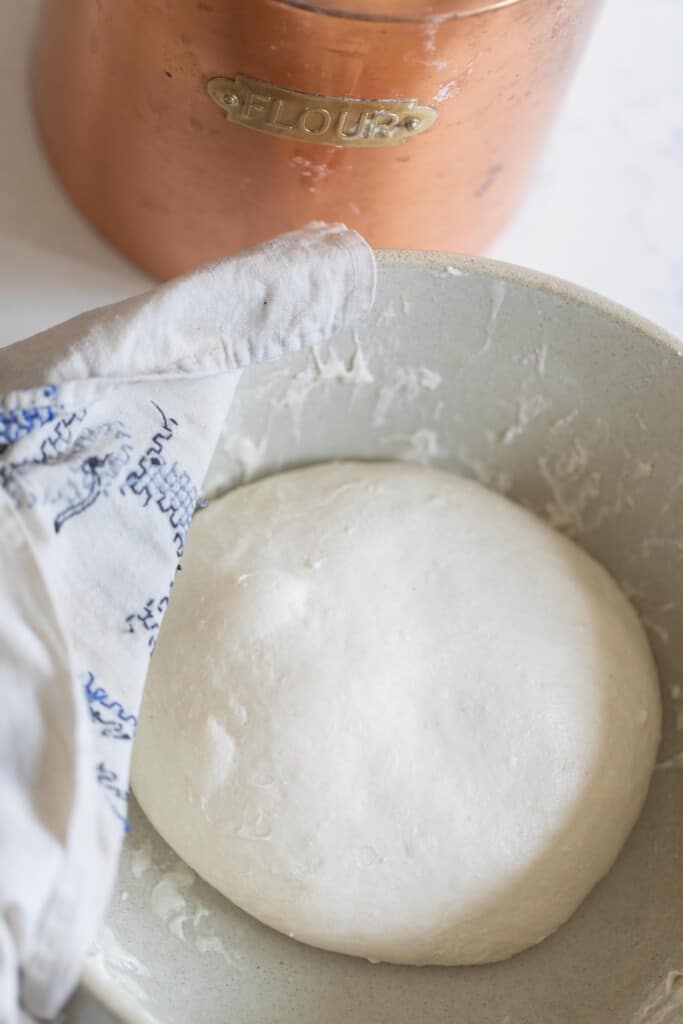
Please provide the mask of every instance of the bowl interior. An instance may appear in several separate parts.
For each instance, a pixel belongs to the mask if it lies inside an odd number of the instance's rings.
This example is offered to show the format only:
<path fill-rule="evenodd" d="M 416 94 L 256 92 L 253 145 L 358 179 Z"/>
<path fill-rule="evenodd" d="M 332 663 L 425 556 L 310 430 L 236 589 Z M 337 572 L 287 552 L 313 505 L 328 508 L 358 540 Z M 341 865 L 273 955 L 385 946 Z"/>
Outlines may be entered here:
<path fill-rule="evenodd" d="M 370 321 L 319 349 L 245 372 L 207 480 L 210 493 L 285 467 L 337 458 L 416 460 L 470 475 L 527 505 L 576 538 L 608 567 L 641 611 L 659 665 L 665 710 L 664 740 L 645 811 L 616 865 L 567 925 L 539 946 L 502 964 L 473 968 L 414 968 L 378 965 L 305 947 L 250 919 L 191 873 L 158 836 L 131 800 L 131 825 L 110 914 L 84 975 L 85 984 L 126 1020 L 186 1023 L 379 1024 L 668 1024 L 683 1019 L 683 925 L 683 845 L 681 834 L 683 799 L 683 632 L 678 625 L 683 587 L 683 468 L 681 464 L 683 361 L 675 342 L 615 307 L 555 282 L 499 265 L 441 256 L 387 254 L 381 259 L 377 302 Z"/>

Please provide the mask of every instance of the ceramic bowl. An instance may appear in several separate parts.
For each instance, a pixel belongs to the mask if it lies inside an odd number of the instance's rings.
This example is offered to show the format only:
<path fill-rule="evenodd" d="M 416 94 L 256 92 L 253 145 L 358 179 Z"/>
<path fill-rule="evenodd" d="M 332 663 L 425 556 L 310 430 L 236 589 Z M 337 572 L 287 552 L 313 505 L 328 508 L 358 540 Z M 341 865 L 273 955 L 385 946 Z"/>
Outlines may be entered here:
<path fill-rule="evenodd" d="M 665 715 L 663 742 L 645 811 L 615 866 L 568 923 L 542 944 L 506 962 L 479 968 L 415 968 L 379 965 L 306 947 L 257 923 L 197 878 L 168 848 L 131 800 L 132 831 L 126 842 L 112 907 L 82 980 L 96 997 L 129 1024 L 440 1024 L 672 1024 L 683 1019 L 683 791 L 683 628 L 683 346 L 654 327 L 595 295 L 519 268 L 442 254 L 382 253 L 375 311 L 364 325 L 319 349 L 245 372 L 207 481 L 211 493 L 283 468 L 337 458 L 414 460 L 466 474 L 522 502 L 575 538 L 613 573 L 641 612 L 660 669 Z"/>

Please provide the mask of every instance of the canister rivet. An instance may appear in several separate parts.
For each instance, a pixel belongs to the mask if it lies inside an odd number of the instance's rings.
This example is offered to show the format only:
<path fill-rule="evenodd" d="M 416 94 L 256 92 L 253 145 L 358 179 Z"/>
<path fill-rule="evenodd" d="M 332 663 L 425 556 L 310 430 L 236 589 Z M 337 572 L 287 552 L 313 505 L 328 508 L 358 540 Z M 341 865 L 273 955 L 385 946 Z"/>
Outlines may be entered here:
<path fill-rule="evenodd" d="M 405 120 L 403 124 L 406 129 L 411 131 L 418 129 L 421 125 L 420 118 L 412 117 Z"/>
<path fill-rule="evenodd" d="M 223 102 L 232 105 L 236 105 L 239 103 L 239 99 L 237 95 L 233 93 L 225 93 L 223 97 Z"/>

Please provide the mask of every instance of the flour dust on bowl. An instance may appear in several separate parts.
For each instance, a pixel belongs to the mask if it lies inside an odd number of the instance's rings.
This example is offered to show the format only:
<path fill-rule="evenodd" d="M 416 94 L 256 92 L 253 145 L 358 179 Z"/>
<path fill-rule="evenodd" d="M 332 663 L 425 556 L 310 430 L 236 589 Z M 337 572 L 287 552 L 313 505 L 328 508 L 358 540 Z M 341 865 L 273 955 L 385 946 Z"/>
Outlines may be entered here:
<path fill-rule="evenodd" d="M 536 947 L 499 964 L 462 968 L 379 965 L 301 945 L 248 917 L 199 879 L 163 842 L 131 799 L 131 822 L 112 908 L 83 978 L 94 994 L 129 1022 L 254 1024 L 258 1022 L 443 1024 L 673 1024 L 683 1018 L 683 847 L 680 812 L 683 793 L 683 636 L 678 626 L 683 588 L 682 348 L 655 328 L 594 296 L 519 269 L 456 257 L 387 253 L 381 256 L 377 304 L 369 322 L 314 352 L 299 353 L 283 363 L 245 371 L 207 482 L 208 494 L 288 468 L 334 459 L 399 460 L 429 464 L 472 477 L 537 512 L 576 540 L 608 569 L 640 611 L 660 673 L 664 719 L 658 763 L 642 815 L 614 867 L 565 926 Z"/>

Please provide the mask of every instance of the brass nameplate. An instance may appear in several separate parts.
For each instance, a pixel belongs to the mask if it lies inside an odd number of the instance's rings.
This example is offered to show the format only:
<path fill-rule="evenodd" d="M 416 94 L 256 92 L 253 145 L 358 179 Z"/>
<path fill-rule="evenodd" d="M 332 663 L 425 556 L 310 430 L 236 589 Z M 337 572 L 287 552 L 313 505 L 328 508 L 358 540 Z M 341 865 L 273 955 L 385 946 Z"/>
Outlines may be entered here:
<path fill-rule="evenodd" d="M 289 139 L 340 147 L 374 147 L 400 144 L 430 128 L 439 114 L 431 107 L 419 105 L 416 100 L 377 100 L 322 96 L 279 87 L 239 74 L 232 78 L 212 78 L 207 85 L 209 95 L 224 111 L 231 122 L 262 132 Z"/>

